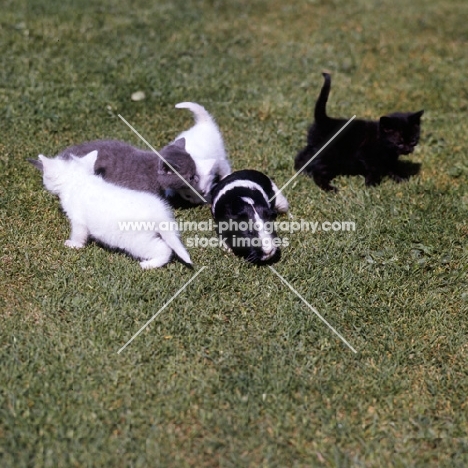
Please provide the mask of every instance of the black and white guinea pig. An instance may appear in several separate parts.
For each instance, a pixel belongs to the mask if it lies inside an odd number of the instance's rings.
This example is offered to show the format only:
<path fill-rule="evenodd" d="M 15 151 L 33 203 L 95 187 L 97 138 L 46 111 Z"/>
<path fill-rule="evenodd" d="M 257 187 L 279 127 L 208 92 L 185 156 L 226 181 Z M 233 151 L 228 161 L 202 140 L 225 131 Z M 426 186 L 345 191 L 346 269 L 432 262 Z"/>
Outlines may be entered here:
<path fill-rule="evenodd" d="M 218 234 L 226 246 L 231 249 L 233 253 L 255 264 L 261 264 L 279 258 L 281 241 L 274 230 L 274 222 L 278 213 L 285 213 L 288 209 L 288 202 L 271 179 L 261 172 L 254 170 L 241 170 L 232 173 L 221 180 L 211 191 L 211 209 Z"/>

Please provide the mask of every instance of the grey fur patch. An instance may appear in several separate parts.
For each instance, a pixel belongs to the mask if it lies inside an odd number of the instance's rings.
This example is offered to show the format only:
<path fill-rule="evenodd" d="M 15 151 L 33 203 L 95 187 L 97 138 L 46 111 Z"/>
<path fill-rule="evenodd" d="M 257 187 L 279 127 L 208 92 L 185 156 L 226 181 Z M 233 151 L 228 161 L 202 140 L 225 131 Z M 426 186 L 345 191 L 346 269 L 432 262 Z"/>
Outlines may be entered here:
<path fill-rule="evenodd" d="M 196 166 L 192 158 L 185 150 L 185 140 L 181 139 L 162 148 L 159 152 L 169 165 L 152 151 L 142 150 L 124 142 L 113 140 L 98 140 L 84 143 L 67 148 L 57 156 L 66 159 L 73 155 L 79 157 L 84 156 L 94 150 L 99 151 L 94 168 L 95 173 L 109 182 L 135 190 L 145 191 L 158 194 L 165 190 L 178 190 L 187 186 L 178 174 L 191 184 L 195 185 L 197 181 Z"/>

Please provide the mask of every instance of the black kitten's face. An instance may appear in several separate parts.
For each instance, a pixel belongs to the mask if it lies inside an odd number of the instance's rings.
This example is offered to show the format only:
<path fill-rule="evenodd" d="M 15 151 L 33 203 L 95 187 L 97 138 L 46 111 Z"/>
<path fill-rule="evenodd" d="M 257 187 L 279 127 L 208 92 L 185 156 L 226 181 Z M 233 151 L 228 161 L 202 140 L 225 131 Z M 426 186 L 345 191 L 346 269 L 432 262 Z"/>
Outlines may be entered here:
<path fill-rule="evenodd" d="M 385 142 L 395 149 L 399 155 L 406 155 L 412 153 L 420 138 L 420 119 L 424 111 L 420 111 L 415 113 L 396 113 L 381 117 L 379 124 L 380 136 Z"/>

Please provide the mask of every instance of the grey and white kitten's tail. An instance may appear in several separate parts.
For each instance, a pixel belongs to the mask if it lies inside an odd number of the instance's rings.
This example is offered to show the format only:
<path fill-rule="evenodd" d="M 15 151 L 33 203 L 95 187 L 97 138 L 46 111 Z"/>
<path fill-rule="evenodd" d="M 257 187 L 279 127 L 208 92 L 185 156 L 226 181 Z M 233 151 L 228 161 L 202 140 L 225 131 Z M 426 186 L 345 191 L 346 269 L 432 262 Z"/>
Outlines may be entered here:
<path fill-rule="evenodd" d="M 189 265 L 193 265 L 191 259 L 188 253 L 183 244 L 178 236 L 177 232 L 172 229 L 164 230 L 159 231 L 160 236 L 165 242 L 177 255 L 182 261 Z"/>
<path fill-rule="evenodd" d="M 190 102 L 183 102 L 175 105 L 175 107 L 180 109 L 185 108 L 191 110 L 194 115 L 195 121 L 197 123 L 215 123 L 212 117 L 204 107 L 196 103 Z"/>

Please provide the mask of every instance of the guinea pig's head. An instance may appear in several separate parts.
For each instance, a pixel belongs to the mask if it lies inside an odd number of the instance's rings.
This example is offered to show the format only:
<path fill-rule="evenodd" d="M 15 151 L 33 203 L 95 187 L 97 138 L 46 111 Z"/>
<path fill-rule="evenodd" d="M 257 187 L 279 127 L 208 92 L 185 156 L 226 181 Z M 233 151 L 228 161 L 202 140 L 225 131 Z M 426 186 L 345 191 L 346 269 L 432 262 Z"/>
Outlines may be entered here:
<path fill-rule="evenodd" d="M 274 260 L 280 255 L 279 246 L 281 242 L 274 229 L 274 222 L 276 218 L 276 211 L 269 206 L 261 196 L 257 201 L 250 197 L 235 197 L 231 202 L 225 216 L 223 221 L 218 221 L 218 233 L 230 249 L 237 255 L 254 264 L 262 264 Z"/>

